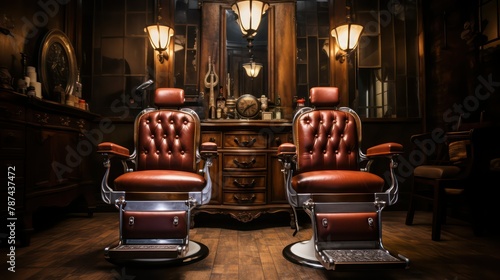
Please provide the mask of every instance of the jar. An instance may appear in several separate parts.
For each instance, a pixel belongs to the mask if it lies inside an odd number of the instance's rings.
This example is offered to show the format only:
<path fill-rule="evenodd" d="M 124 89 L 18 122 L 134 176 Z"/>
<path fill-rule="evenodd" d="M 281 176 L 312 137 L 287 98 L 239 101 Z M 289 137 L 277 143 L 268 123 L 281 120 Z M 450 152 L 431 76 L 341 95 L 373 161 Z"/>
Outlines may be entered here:
<path fill-rule="evenodd" d="M 86 109 L 86 105 L 85 105 L 86 103 L 84 99 L 79 99 L 79 100 L 78 104 L 80 109 L 84 110 Z"/>

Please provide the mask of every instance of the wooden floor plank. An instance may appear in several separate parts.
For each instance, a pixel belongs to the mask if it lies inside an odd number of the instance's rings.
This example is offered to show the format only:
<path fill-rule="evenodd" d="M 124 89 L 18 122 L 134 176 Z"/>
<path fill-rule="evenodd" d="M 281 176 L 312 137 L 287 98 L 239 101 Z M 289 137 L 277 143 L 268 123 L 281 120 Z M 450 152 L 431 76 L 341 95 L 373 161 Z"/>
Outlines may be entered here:
<path fill-rule="evenodd" d="M 406 211 L 385 211 L 383 218 L 383 241 L 386 248 L 410 258 L 411 266 L 409 270 L 329 271 L 307 267 L 290 262 L 283 257 L 282 252 L 284 247 L 294 242 L 310 239 L 312 232 L 307 221 L 301 221 L 301 230 L 294 237 L 292 229 L 281 220 L 273 221 L 273 215 L 266 216 L 267 222 L 242 223 L 230 218 L 221 220 L 214 215 L 202 217 L 206 220 L 213 216 L 213 221 L 197 222 L 195 228 L 191 230 L 191 239 L 205 244 L 211 250 L 205 259 L 191 264 L 174 267 L 122 267 L 113 265 L 104 259 L 103 248 L 118 241 L 118 213 L 96 213 L 92 219 L 75 213 L 64 216 L 52 226 L 42 229 L 35 229 L 30 246 L 16 248 L 16 273 L 8 272 L 5 267 L 0 273 L 0 279 L 180 279 L 247 279 L 251 280 L 264 279 L 270 280 L 281 279 L 455 279 L 496 279 L 500 273 L 500 233 L 489 232 L 482 236 L 475 236 L 470 225 L 460 220 L 448 219 L 442 230 L 442 242 L 431 241 L 431 213 L 421 211 L 415 217 L 414 225 L 407 227 L 404 223 Z"/>

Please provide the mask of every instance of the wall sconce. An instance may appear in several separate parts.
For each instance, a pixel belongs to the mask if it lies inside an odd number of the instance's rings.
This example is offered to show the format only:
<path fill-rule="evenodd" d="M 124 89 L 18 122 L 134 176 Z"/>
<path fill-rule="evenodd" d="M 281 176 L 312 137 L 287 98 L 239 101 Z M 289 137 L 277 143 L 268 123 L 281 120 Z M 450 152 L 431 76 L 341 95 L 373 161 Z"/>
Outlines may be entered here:
<path fill-rule="evenodd" d="M 338 26 L 331 31 L 331 35 L 336 38 L 338 46 L 340 50 L 336 54 L 336 58 L 340 63 L 344 62 L 346 57 L 357 47 L 360 37 L 364 27 L 362 25 L 351 23 L 351 7 L 346 4 L 346 24 Z"/>
<path fill-rule="evenodd" d="M 170 39 L 174 34 L 174 29 L 170 27 L 159 23 L 161 19 L 160 13 L 161 9 L 160 5 L 160 1 L 158 1 L 158 19 L 156 24 L 147 26 L 144 30 L 147 34 L 151 44 L 154 50 L 158 51 L 158 58 L 161 64 L 166 59 L 167 61 L 169 57 L 166 51 L 170 43 Z"/>
<path fill-rule="evenodd" d="M 262 17 L 265 13 L 269 7 L 269 4 L 261 1 L 251 0 L 244 1 L 239 1 L 235 3 L 231 6 L 232 10 L 236 13 L 237 17 L 237 21 L 242 33 L 244 37 L 253 38 L 256 34 L 259 26 L 261 22 Z"/>
<path fill-rule="evenodd" d="M 251 62 L 245 63 L 242 65 L 245 70 L 247 75 L 250 77 L 254 78 L 258 76 L 263 66 L 261 63 L 257 63 L 252 60 L 254 59 L 250 59 L 250 61 Z"/>

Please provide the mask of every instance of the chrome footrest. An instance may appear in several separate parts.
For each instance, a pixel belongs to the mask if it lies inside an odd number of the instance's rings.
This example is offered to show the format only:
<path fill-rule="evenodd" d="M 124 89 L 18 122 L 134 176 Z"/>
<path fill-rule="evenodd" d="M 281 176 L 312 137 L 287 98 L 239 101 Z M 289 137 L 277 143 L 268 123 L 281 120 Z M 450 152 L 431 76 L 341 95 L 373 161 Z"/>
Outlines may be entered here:
<path fill-rule="evenodd" d="M 341 266 L 345 268 L 357 267 L 358 268 L 365 266 L 372 268 L 376 267 L 381 268 L 406 268 L 409 264 L 409 260 L 401 255 L 397 257 L 382 249 L 347 249 L 337 250 L 328 249 L 320 252 L 321 260 L 324 267 L 332 270 L 337 269 Z"/>
<path fill-rule="evenodd" d="M 144 245 L 119 245 L 113 248 L 107 248 L 105 252 L 105 256 L 111 259 L 118 260 L 145 259 L 173 259 L 181 257 L 182 246 L 176 245 L 168 245 L 164 244 L 158 245 Z"/>
<path fill-rule="evenodd" d="M 189 245 L 169 244 L 131 244 L 121 245 L 119 244 L 114 247 L 107 247 L 104 251 L 105 259 L 113 264 L 122 265 L 176 265 L 192 263 L 203 259 L 208 255 L 209 251 L 208 247 L 201 243 L 194 241 L 189 241 Z"/>

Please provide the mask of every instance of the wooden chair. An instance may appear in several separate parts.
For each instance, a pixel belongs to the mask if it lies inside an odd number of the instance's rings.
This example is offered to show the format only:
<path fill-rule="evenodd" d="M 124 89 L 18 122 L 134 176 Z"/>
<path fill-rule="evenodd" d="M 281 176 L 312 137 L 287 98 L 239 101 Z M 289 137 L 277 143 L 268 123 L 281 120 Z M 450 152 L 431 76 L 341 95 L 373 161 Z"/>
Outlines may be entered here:
<path fill-rule="evenodd" d="M 432 203 L 432 229 L 431 240 L 438 241 L 441 237 L 441 226 L 446 220 L 446 211 L 449 202 L 453 199 L 464 198 L 467 185 L 472 183 L 472 175 L 474 160 L 474 147 L 472 140 L 474 129 L 462 131 L 446 132 L 438 129 L 430 133 L 425 133 L 411 136 L 411 141 L 414 145 L 415 149 L 410 154 L 413 160 L 419 160 L 420 164 L 414 168 L 413 175 L 413 184 L 410 192 L 409 207 L 406 218 L 405 225 L 412 225 L 417 204 L 417 201 L 424 200 Z"/>

